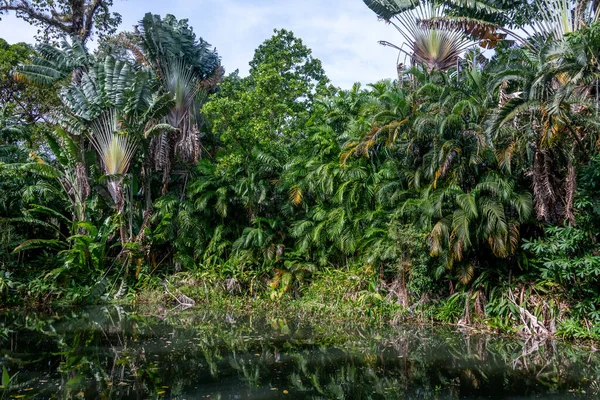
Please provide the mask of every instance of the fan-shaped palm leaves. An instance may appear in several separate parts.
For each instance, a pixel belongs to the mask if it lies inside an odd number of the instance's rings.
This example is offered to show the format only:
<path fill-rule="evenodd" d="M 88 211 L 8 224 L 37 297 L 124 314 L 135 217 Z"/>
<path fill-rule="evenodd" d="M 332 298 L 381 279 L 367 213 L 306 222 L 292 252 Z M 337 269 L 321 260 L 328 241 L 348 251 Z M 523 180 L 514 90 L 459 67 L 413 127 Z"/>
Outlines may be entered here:
<path fill-rule="evenodd" d="M 220 59 L 216 51 L 212 49 L 210 44 L 202 39 L 197 39 L 187 20 L 177 20 L 173 15 L 168 15 L 164 18 L 147 13 L 141 22 L 141 33 L 143 41 L 142 45 L 147 59 L 154 65 L 154 69 L 159 71 L 172 60 L 179 60 L 192 69 L 191 73 L 200 80 L 205 80 L 212 76 L 220 66 Z"/>
<path fill-rule="evenodd" d="M 167 91 L 173 96 L 175 103 L 168 116 L 168 120 L 169 124 L 179 128 L 181 132 L 174 146 L 175 152 L 181 156 L 185 161 L 197 162 L 200 155 L 200 141 L 198 127 L 195 123 L 193 114 L 195 102 L 200 89 L 200 83 L 197 76 L 195 76 L 191 67 L 184 64 L 183 60 L 174 59 L 164 67 L 163 76 L 164 81 Z"/>
<path fill-rule="evenodd" d="M 420 22 L 422 26 L 453 31 L 459 30 L 481 41 L 482 47 L 491 48 L 508 37 L 517 40 L 521 45 L 532 48 L 541 43 L 534 38 L 540 38 L 544 41 L 553 40 L 559 43 L 565 40 L 567 34 L 576 31 L 597 21 L 598 17 L 597 2 L 585 0 L 536 0 L 530 4 L 523 5 L 523 7 L 535 9 L 534 16 L 518 24 L 513 22 L 515 10 L 507 8 L 495 8 L 487 4 L 479 3 L 480 6 L 459 1 L 457 5 L 462 7 L 462 14 L 440 15 L 424 19 Z M 525 33 L 519 33 L 507 29 L 515 26 L 520 28 Z M 475 18 L 472 14 L 478 14 Z"/>
<path fill-rule="evenodd" d="M 115 110 L 109 110 L 93 122 L 91 128 L 93 133 L 90 138 L 102 160 L 106 174 L 110 176 L 126 175 L 137 146 L 136 141 L 118 130 L 118 117 Z"/>
<path fill-rule="evenodd" d="M 102 161 L 105 173 L 107 175 L 109 192 L 115 204 L 116 209 L 119 214 L 122 214 L 125 206 L 125 197 L 123 191 L 123 183 L 124 175 L 127 174 L 131 161 L 137 148 L 137 144 L 134 139 L 119 131 L 118 126 L 118 116 L 114 110 L 109 110 L 92 123 L 92 133 L 90 139 L 99 155 Z M 121 242 L 124 246 L 128 241 L 125 231 L 122 226 L 121 231 Z"/>
<path fill-rule="evenodd" d="M 203 124 L 199 110 L 204 99 L 200 94 L 212 92 L 224 74 L 216 50 L 210 49 L 210 45 L 202 39 L 198 40 L 186 20 L 178 20 L 169 14 L 163 19 L 155 15 L 147 14 L 141 22 L 142 47 L 147 60 L 161 80 L 165 91 L 171 95 L 175 102 L 168 116 L 168 123 L 179 130 L 176 134 L 163 133 L 152 140 L 151 151 L 155 156 L 154 164 L 156 168 L 163 171 L 163 193 L 166 193 L 175 156 L 178 155 L 185 162 L 197 163 L 200 157 L 200 130 Z"/>
<path fill-rule="evenodd" d="M 122 61 L 115 60 L 112 56 L 108 56 L 102 61 L 97 63 L 86 72 L 82 73 L 79 81 L 62 88 L 60 95 L 62 101 L 72 115 L 80 120 L 89 121 L 93 120 L 103 113 L 107 108 L 116 108 L 123 109 L 130 97 L 131 91 L 135 86 L 137 76 L 130 65 Z"/>
<path fill-rule="evenodd" d="M 444 7 L 430 1 L 420 2 L 403 2 L 395 0 L 389 1 L 365 0 L 365 4 L 395 27 L 404 39 L 404 43 L 409 49 L 404 51 L 403 46 L 394 45 L 386 41 L 379 42 L 382 44 L 391 46 L 408 56 L 413 64 L 423 66 L 427 71 L 438 70 L 446 71 L 457 66 L 458 60 L 462 53 L 473 44 L 460 30 L 452 29 L 441 29 L 423 26 L 420 22 L 444 15 Z"/>
<path fill-rule="evenodd" d="M 32 63 L 19 66 L 15 72 L 17 79 L 24 80 L 41 85 L 51 85 L 59 81 L 64 79 L 73 73 L 72 78 L 73 82 L 78 82 L 81 73 L 91 66 L 93 62 L 93 58 L 89 55 L 88 51 L 85 47 L 78 39 L 74 39 L 70 42 L 63 38 L 60 48 L 47 44 L 41 44 L 36 47 L 38 55 L 32 59 Z"/>
<path fill-rule="evenodd" d="M 383 81 L 362 88 L 358 83 L 349 90 L 326 89 L 319 62 L 304 49 L 279 63 L 281 44 L 294 51 L 301 44 L 286 30 L 258 50 L 250 78 L 229 77 L 207 107 L 201 108 L 223 73 L 217 53 L 195 35 L 185 20 L 147 15 L 125 45 L 136 57 L 122 57 L 123 53 L 98 59 L 90 56 L 80 44 L 66 42 L 60 50 L 43 47 L 33 65 L 20 67 L 17 76 L 41 84 L 59 84 L 63 107 L 56 110 L 57 134 L 47 138 L 54 157 L 16 166 L 14 170 L 44 178 L 24 191 L 27 199 L 47 197 L 56 181 L 64 189 L 59 198 L 62 209 L 72 211 L 73 219 L 42 204 L 23 219 L 39 212 L 64 223 L 34 222 L 58 235 L 45 243 L 67 249 L 69 240 L 81 249 L 62 259 L 70 266 L 97 239 L 105 249 L 115 228 L 120 228 L 120 260 L 139 261 L 137 277 L 151 264 L 152 271 L 167 263 L 179 268 L 206 268 L 224 278 L 243 277 L 266 286 L 268 275 L 279 297 L 289 289 L 294 278 L 318 268 L 339 268 L 353 265 L 374 276 L 373 287 L 395 293 L 401 304 L 408 305 L 412 275 L 420 275 L 421 287 L 430 286 L 443 275 L 451 281 L 472 285 L 477 275 L 483 281 L 501 266 L 516 264 L 521 234 L 540 230 L 530 219 L 534 207 L 539 217 L 553 223 L 574 219 L 577 166 L 597 147 L 600 26 L 590 2 L 563 2 L 553 9 L 543 9 L 532 29 L 538 34 L 522 40 L 520 47 L 502 48 L 489 62 L 464 34 L 497 42 L 504 27 L 493 17 L 478 24 L 473 15 L 459 16 L 461 9 L 473 8 L 478 13 L 505 13 L 479 0 L 451 0 L 443 3 L 390 0 L 364 0 L 371 9 L 396 27 L 405 44 L 395 47 L 410 58 L 412 68 L 403 68 L 398 81 Z M 105 238 L 67 237 L 65 226 L 95 234 L 108 221 Z M 212 158 L 201 159 L 201 137 Z M 45 242 L 35 239 L 20 248 L 40 247 Z M 12 129 L 10 117 L 4 116 L 4 132 Z M 295 68 L 294 56 L 309 61 Z M 430 273 L 436 263 L 439 276 Z"/>
<path fill-rule="evenodd" d="M 597 2 L 586 0 L 535 0 L 540 12 L 540 18 L 532 21 L 532 26 L 534 32 L 557 41 L 563 41 L 568 33 L 574 32 L 597 21 L 598 17 Z"/>

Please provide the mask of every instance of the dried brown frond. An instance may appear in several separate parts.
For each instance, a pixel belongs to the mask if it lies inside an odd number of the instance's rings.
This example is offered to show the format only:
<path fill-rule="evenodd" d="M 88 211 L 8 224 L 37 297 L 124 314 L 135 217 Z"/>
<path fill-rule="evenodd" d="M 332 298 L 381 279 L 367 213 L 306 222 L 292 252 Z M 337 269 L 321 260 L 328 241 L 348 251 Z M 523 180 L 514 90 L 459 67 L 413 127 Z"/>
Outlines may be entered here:
<path fill-rule="evenodd" d="M 84 164 L 79 162 L 76 165 L 75 174 L 77 185 L 80 189 L 80 194 L 84 202 L 90 194 L 91 190 L 88 180 L 87 172 Z"/>
<path fill-rule="evenodd" d="M 503 33 L 497 33 L 501 26 L 496 24 L 467 17 L 453 17 L 441 16 L 422 20 L 420 21 L 420 25 L 430 29 L 451 30 L 460 31 L 478 40 L 495 40 L 499 41 L 504 39 L 507 35 Z"/>
<path fill-rule="evenodd" d="M 225 70 L 222 66 L 218 66 L 220 67 L 216 68 L 212 75 L 205 79 L 199 83 L 199 89 L 204 91 L 207 93 L 212 93 L 216 89 L 218 85 L 222 80 L 225 74 Z"/>
<path fill-rule="evenodd" d="M 297 185 L 293 185 L 291 189 L 290 188 L 290 193 L 289 197 L 293 204 L 295 205 L 299 205 L 303 200 L 303 192 L 301 188 Z"/>
<path fill-rule="evenodd" d="M 148 60 L 145 56 L 143 51 L 141 47 L 133 42 L 128 36 L 128 35 L 124 33 L 120 33 L 118 36 L 119 44 L 131 52 L 135 59 L 138 64 L 145 66 L 149 66 L 150 62 Z"/>
<path fill-rule="evenodd" d="M 574 199 L 576 191 L 577 182 L 576 171 L 571 159 L 569 161 L 568 166 L 568 170 L 566 179 L 565 208 L 565 219 L 571 223 L 575 225 L 574 204 Z"/>

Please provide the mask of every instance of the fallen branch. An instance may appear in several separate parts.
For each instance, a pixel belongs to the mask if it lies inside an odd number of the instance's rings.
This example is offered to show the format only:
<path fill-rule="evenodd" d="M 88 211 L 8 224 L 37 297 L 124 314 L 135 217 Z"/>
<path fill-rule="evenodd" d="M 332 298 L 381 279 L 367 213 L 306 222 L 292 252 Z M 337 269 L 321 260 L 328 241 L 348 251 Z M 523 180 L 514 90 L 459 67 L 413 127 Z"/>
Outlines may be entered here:
<path fill-rule="evenodd" d="M 167 285 L 164 281 L 163 283 L 163 287 L 164 285 L 165 292 L 175 299 L 179 305 L 184 306 L 191 307 L 195 305 L 196 303 L 194 300 L 183 294 L 175 295 L 169 291 Z"/>
<path fill-rule="evenodd" d="M 528 335 L 539 336 L 547 337 L 552 335 L 548 329 L 539 321 L 537 317 L 524 308 L 517 303 L 512 292 L 513 291 L 509 291 L 509 297 L 512 303 L 516 306 L 519 311 L 519 316 L 523 324 L 525 330 Z"/>

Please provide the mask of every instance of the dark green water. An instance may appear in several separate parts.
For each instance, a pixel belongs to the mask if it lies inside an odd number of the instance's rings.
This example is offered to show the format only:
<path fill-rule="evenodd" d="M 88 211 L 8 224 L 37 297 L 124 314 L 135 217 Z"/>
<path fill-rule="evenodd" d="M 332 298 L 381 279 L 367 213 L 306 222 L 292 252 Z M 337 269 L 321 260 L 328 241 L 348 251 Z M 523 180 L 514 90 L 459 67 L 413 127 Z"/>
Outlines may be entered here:
<path fill-rule="evenodd" d="M 49 398 L 124 399 L 283 399 L 365 399 L 560 398 L 594 398 L 600 396 L 600 355 L 554 341 L 515 341 L 494 336 L 471 334 L 453 329 L 410 326 L 399 328 L 371 329 L 349 326 L 325 326 L 289 320 L 271 320 L 258 316 L 215 315 L 199 309 L 167 312 L 158 308 L 134 311 L 111 306 L 77 311 L 72 310 L 49 313 L 16 311 L 0 312 L 0 367 L 12 381 L 0 392 L 0 398 L 45 399 Z"/>

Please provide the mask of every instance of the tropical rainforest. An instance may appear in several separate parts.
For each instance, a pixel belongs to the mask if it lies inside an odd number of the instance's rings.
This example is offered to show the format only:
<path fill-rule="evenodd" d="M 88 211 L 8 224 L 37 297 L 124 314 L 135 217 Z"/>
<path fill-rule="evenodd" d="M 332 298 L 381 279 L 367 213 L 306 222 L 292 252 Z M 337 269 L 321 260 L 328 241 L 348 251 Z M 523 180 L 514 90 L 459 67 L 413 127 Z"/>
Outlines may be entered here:
<path fill-rule="evenodd" d="M 303 307 L 389 321 L 414 319 L 528 334 L 593 339 L 600 337 L 600 21 L 596 0 L 364 0 L 364 11 L 391 27 L 380 43 L 399 53 L 398 74 L 388 80 L 341 90 L 328 79 L 321 63 L 292 31 L 278 29 L 255 50 L 248 76 L 226 72 L 216 49 L 196 34 L 185 18 L 145 14 L 134 31 L 118 31 L 120 16 L 111 11 L 111 0 L 66 1 L 12 0 L 0 3 L 0 13 L 11 12 L 39 27 L 38 45 L 0 43 L 0 304 L 7 306 L 96 303 L 110 301 L 177 300 L 176 292 L 192 301 Z M 90 37 L 98 44 L 90 51 Z"/>

